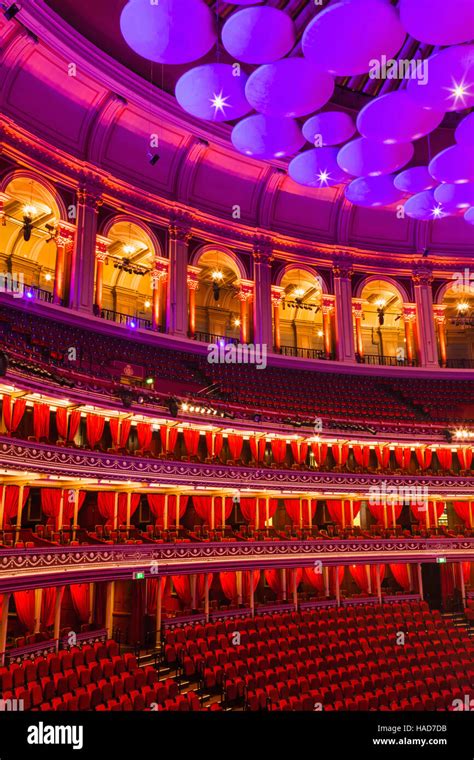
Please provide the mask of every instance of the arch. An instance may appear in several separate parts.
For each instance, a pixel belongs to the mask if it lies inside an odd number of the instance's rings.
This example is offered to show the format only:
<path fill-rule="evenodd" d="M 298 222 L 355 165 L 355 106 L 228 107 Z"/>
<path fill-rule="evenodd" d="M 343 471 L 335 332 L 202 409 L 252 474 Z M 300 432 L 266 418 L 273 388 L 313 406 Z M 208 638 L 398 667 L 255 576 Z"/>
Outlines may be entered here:
<path fill-rule="evenodd" d="M 360 281 L 353 296 L 361 299 L 364 288 L 372 282 L 377 281 L 384 282 L 391 285 L 398 294 L 403 303 L 411 303 L 411 300 L 404 286 L 399 283 L 392 277 L 382 273 L 369 276 Z"/>
<path fill-rule="evenodd" d="M 199 266 L 199 262 L 203 255 L 209 252 L 215 252 L 223 255 L 229 258 L 232 262 L 234 266 L 234 271 L 240 281 L 241 279 L 245 280 L 248 279 L 248 273 L 245 266 L 238 255 L 231 249 L 226 246 L 218 244 L 205 244 L 195 250 L 191 258 L 190 264 L 194 266 Z"/>
<path fill-rule="evenodd" d="M 276 286 L 280 286 L 283 279 L 287 274 L 293 270 L 298 270 L 305 271 L 320 283 L 322 294 L 328 294 L 329 292 L 328 287 L 325 279 L 322 274 L 317 271 L 314 267 L 305 263 L 301 263 L 294 262 L 285 265 L 280 271 L 277 276 L 275 284 Z"/>
<path fill-rule="evenodd" d="M 133 225 L 142 230 L 145 235 L 149 238 L 156 255 L 164 257 L 163 249 L 161 243 L 156 235 L 148 225 L 140 219 L 128 214 L 119 214 L 109 217 L 101 227 L 98 233 L 108 238 L 111 229 L 116 225 L 122 223 Z"/>
<path fill-rule="evenodd" d="M 441 284 L 437 289 L 434 298 L 434 304 L 442 304 L 448 291 L 455 287 L 457 283 L 461 284 L 460 281 L 464 282 L 464 289 L 460 289 L 458 293 L 474 293 L 474 279 L 470 279 L 469 275 L 470 271 L 466 266 L 465 272 L 458 278 L 453 277 L 449 280 Z"/>
<path fill-rule="evenodd" d="M 12 182 L 18 179 L 25 178 L 34 182 L 44 189 L 48 195 L 50 195 L 56 207 L 51 211 L 55 211 L 59 221 L 68 221 L 67 208 L 60 194 L 57 189 L 49 180 L 35 172 L 25 169 L 15 169 L 6 173 L 3 177 L 0 183 L 0 192 L 6 193 L 9 186 Z"/>

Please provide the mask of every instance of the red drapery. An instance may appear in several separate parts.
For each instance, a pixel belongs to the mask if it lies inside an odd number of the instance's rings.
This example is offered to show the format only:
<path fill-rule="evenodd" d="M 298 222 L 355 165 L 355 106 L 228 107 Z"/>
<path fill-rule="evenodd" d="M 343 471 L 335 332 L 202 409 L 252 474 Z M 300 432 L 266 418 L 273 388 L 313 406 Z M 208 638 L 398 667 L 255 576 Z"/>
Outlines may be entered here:
<path fill-rule="evenodd" d="M 454 590 L 455 586 L 455 577 L 454 575 L 455 563 L 449 562 L 440 566 L 440 571 L 441 591 L 443 602 L 447 602 L 446 601 L 450 595 L 451 596 Z"/>
<path fill-rule="evenodd" d="M 236 572 L 230 571 L 219 573 L 219 578 L 224 595 L 230 600 L 232 604 L 237 604 L 238 600 L 237 577 Z M 250 597 L 250 584 L 252 581 L 254 592 L 256 589 L 260 579 L 260 570 L 256 570 L 252 571 L 242 571 L 242 603 Z"/>
<path fill-rule="evenodd" d="M 348 500 L 327 500 L 327 507 L 332 520 L 342 527 L 351 526 L 353 525 L 353 520 L 359 512 L 361 507 L 361 501 L 352 501 L 352 518 L 351 515 L 351 500 L 347 499 Z"/>
<path fill-rule="evenodd" d="M 349 452 L 349 444 L 332 444 L 331 449 L 336 465 L 341 466 L 345 465 L 347 461 Z"/>
<path fill-rule="evenodd" d="M 49 405 L 38 402 L 34 403 L 33 418 L 34 436 L 38 441 L 43 438 L 48 439 L 50 426 L 50 409 Z"/>
<path fill-rule="evenodd" d="M 66 407 L 58 407 L 56 411 L 56 425 L 59 437 L 65 440 L 73 441 L 77 433 L 79 427 L 81 415 L 80 410 L 72 410 L 68 416 L 68 411 Z"/>
<path fill-rule="evenodd" d="M 377 523 L 386 527 L 394 527 L 394 525 L 400 516 L 403 505 L 401 504 L 393 504 L 389 503 L 385 504 L 371 504 L 369 499 L 368 504 L 370 512 L 377 521 Z"/>
<path fill-rule="evenodd" d="M 150 509 L 152 513 L 156 518 L 155 523 L 163 526 L 163 522 L 165 503 L 165 494 L 156 494 L 148 493 L 147 498 Z"/>
<path fill-rule="evenodd" d="M 186 448 L 189 456 L 197 456 L 200 438 L 200 431 L 193 429 L 185 429 L 183 433 L 184 441 Z"/>
<path fill-rule="evenodd" d="M 431 464 L 432 460 L 432 456 L 433 452 L 430 448 L 425 447 L 423 448 L 416 448 L 415 450 L 417 461 L 421 469 L 424 470 L 429 468 Z"/>
<path fill-rule="evenodd" d="M 415 504 L 411 504 L 411 509 L 412 513 L 416 519 L 427 527 L 437 526 L 439 517 L 443 514 L 445 506 L 445 502 L 441 501 L 437 502 L 429 501 L 421 505 Z"/>
<path fill-rule="evenodd" d="M 42 510 L 45 515 L 50 518 L 54 518 L 54 523 L 57 531 L 61 526 L 59 526 L 61 502 L 64 492 L 62 489 L 56 488 L 41 488 L 40 490 L 41 504 Z M 64 498 L 63 500 L 63 511 L 64 509 Z"/>
<path fill-rule="evenodd" d="M 286 454 L 287 448 L 286 440 L 282 439 L 272 439 L 271 444 L 272 456 L 275 463 L 279 464 L 283 464 L 286 458 Z"/>
<path fill-rule="evenodd" d="M 147 613 L 151 615 L 156 614 L 157 604 L 157 599 L 158 587 L 160 587 L 161 598 L 163 607 L 166 607 L 166 601 L 169 600 L 171 593 L 171 579 L 168 575 L 166 578 L 163 577 L 159 579 L 155 578 L 151 578 L 147 579 Z"/>
<path fill-rule="evenodd" d="M 264 571 L 265 580 L 276 595 L 280 599 L 283 593 L 282 572 L 278 569 L 268 569 Z M 293 574 L 292 569 L 287 569 L 286 574 L 286 591 L 288 596 L 292 594 L 293 590 Z M 303 570 L 300 568 L 296 568 L 296 587 L 298 588 L 303 576 Z"/>
<path fill-rule="evenodd" d="M 259 498 L 258 500 L 254 497 L 245 497 L 240 499 L 240 506 L 244 519 L 248 522 L 260 528 L 264 527 L 267 517 L 267 500 L 264 498 Z M 277 499 L 268 499 L 268 519 L 270 520 L 274 515 L 277 507 L 278 501 Z"/>
<path fill-rule="evenodd" d="M 127 524 L 127 493 L 120 493 L 118 501 L 118 526 Z M 130 519 L 135 512 L 140 502 L 140 494 L 135 494 L 131 493 L 130 512 Z"/>
<path fill-rule="evenodd" d="M 388 467 L 390 459 L 390 449 L 388 445 L 377 444 L 375 447 L 375 451 L 378 463 L 381 468 L 385 469 Z"/>
<path fill-rule="evenodd" d="M 353 447 L 353 452 L 356 463 L 360 466 L 366 468 L 368 467 L 370 456 L 370 447 L 367 445 L 362 446 L 362 445 L 355 444 Z"/>
<path fill-rule="evenodd" d="M 5 487 L 4 503 L 3 526 L 0 526 L 5 530 L 9 528 L 13 517 L 15 521 L 18 513 L 18 505 L 20 486 L 9 485 L 0 488 L 0 498 L 3 498 L 3 491 Z M 21 509 L 23 510 L 29 496 L 30 488 L 26 486 L 23 490 L 23 493 Z"/>
<path fill-rule="evenodd" d="M 365 592 L 369 592 L 369 582 L 367 570 L 367 565 L 350 565 L 350 571 L 352 576 L 361 590 Z M 383 581 L 385 574 L 385 564 L 379 565 L 370 565 L 370 592 L 375 593 L 377 589 L 377 573 L 380 568 L 380 582 Z"/>
<path fill-rule="evenodd" d="M 144 642 L 145 630 L 146 596 L 146 580 L 142 579 L 134 583 L 132 598 L 132 605 L 130 623 L 130 639 L 132 643 Z"/>
<path fill-rule="evenodd" d="M 398 584 L 403 588 L 403 590 L 408 592 L 412 588 L 411 577 L 411 572 L 410 565 L 406 563 L 398 563 L 394 564 L 390 564 L 389 567 L 391 571 L 393 576 Z"/>
<path fill-rule="evenodd" d="M 223 509 L 222 497 L 200 496 L 193 496 L 193 503 L 199 517 L 205 521 L 211 528 L 222 526 L 222 507 Z M 224 520 L 228 519 L 232 510 L 232 497 L 224 497 Z"/>
<path fill-rule="evenodd" d="M 69 524 L 72 519 L 74 515 L 75 498 L 75 494 L 74 490 L 64 490 L 63 517 L 63 524 Z M 82 507 L 85 499 L 86 493 L 85 491 L 79 491 L 78 502 L 78 514 Z"/>
<path fill-rule="evenodd" d="M 316 466 L 319 467 L 325 464 L 327 456 L 328 450 L 328 446 L 326 443 L 312 442 L 311 444 L 311 448 Z"/>
<path fill-rule="evenodd" d="M 33 632 L 35 625 L 35 590 L 33 589 L 22 591 L 18 591 L 13 593 L 17 615 L 21 623 L 29 633 Z"/>
<path fill-rule="evenodd" d="M 312 568 L 303 568 L 303 579 L 313 587 L 319 591 L 325 591 L 325 577 L 324 572 L 317 572 Z M 335 590 L 335 571 L 337 570 L 339 577 L 339 586 L 342 582 L 344 577 L 344 566 L 336 567 L 332 567 L 328 568 L 329 572 L 329 590 Z"/>
<path fill-rule="evenodd" d="M 69 587 L 74 608 L 81 624 L 88 623 L 89 621 L 91 609 L 91 585 L 88 583 L 82 583 L 78 584 L 73 584 Z"/>
<path fill-rule="evenodd" d="M 452 465 L 452 450 L 449 448 L 437 448 L 436 451 L 438 461 L 442 469 L 446 470 L 450 470 Z"/>
<path fill-rule="evenodd" d="M 238 460 L 241 456 L 243 445 L 243 440 L 242 436 L 235 434 L 229 434 L 227 439 L 230 453 L 233 460 Z"/>
<path fill-rule="evenodd" d="M 54 621 L 56 591 L 56 587 L 43 588 L 42 596 L 41 617 L 42 628 L 47 628 L 53 625 Z M 61 605 L 64 592 L 64 587 L 60 587 L 60 594 L 61 598 L 60 603 Z"/>
<path fill-rule="evenodd" d="M 301 441 L 297 440 L 293 440 L 291 443 L 291 450 L 293 458 L 296 464 L 303 464 L 305 463 L 308 451 L 308 443 Z"/>
<path fill-rule="evenodd" d="M 190 575 L 178 575 L 176 576 L 172 576 L 172 582 L 177 594 L 182 602 L 188 607 L 192 602 L 192 592 Z M 205 588 L 206 574 L 198 574 L 196 578 L 196 601 L 199 602 L 204 598 L 205 592 Z M 208 574 L 210 584 L 212 580 L 212 573 Z"/>
<path fill-rule="evenodd" d="M 99 511 L 102 517 L 106 518 L 106 525 L 112 526 L 114 522 L 115 506 L 115 492 L 102 492 L 102 491 L 98 493 L 97 502 Z"/>
<path fill-rule="evenodd" d="M 176 445 L 178 434 L 178 429 L 175 427 L 169 427 L 163 424 L 160 428 L 160 435 L 162 450 L 165 453 L 173 453 Z"/>
<path fill-rule="evenodd" d="M 461 469 L 466 470 L 470 469 L 471 467 L 473 456 L 473 449 L 470 447 L 459 447 L 457 450 L 458 459 Z"/>
<path fill-rule="evenodd" d="M 11 397 L 7 395 L 3 395 L 3 413 L 5 425 L 9 433 L 15 432 L 17 429 L 23 417 L 26 406 L 26 399 L 22 398 L 17 398 L 12 401 Z"/>
<path fill-rule="evenodd" d="M 464 584 L 468 584 L 470 582 L 471 568 L 471 563 L 470 561 L 466 561 L 459 564 L 462 571 L 463 576 Z"/>
<path fill-rule="evenodd" d="M 152 438 L 152 426 L 150 423 L 142 422 L 137 423 L 137 431 L 138 445 L 139 449 L 146 451 L 150 450 L 151 446 Z"/>
<path fill-rule="evenodd" d="M 457 515 L 465 522 L 466 526 L 472 528 L 474 524 L 474 501 L 454 501 L 454 508 Z"/>
<path fill-rule="evenodd" d="M 117 448 L 126 448 L 127 445 L 131 427 L 131 419 L 124 419 L 120 420 L 117 418 L 110 418 L 109 425 L 111 433 L 113 446 Z"/>
<path fill-rule="evenodd" d="M 102 437 L 105 423 L 105 418 L 99 415 L 92 414 L 88 413 L 86 417 L 86 435 L 89 446 L 93 449 L 98 444 Z"/>
<path fill-rule="evenodd" d="M 223 435 L 220 433 L 206 432 L 206 444 L 207 448 L 208 456 L 213 458 L 215 457 L 219 457 L 223 446 Z"/>
<path fill-rule="evenodd" d="M 312 521 L 316 512 L 317 500 L 313 499 L 311 500 L 306 498 L 299 500 L 301 499 L 284 499 L 285 508 L 289 516 L 293 523 L 302 525 L 309 525 Z"/>
<path fill-rule="evenodd" d="M 180 521 L 185 513 L 187 506 L 189 497 L 186 495 L 180 495 L 177 497 L 176 495 L 169 495 L 168 500 L 168 527 L 174 527 L 179 527 L 179 523 L 178 521 L 178 526 L 176 522 L 176 504 L 177 498 L 179 498 L 179 502 L 178 506 L 179 512 L 179 520 Z"/>
<path fill-rule="evenodd" d="M 250 439 L 250 447 L 252 456 L 255 462 L 263 462 L 266 446 L 266 439 L 263 437 L 252 436 Z"/>
<path fill-rule="evenodd" d="M 411 448 L 409 447 L 395 446 L 395 458 L 398 466 L 403 469 L 408 469 L 410 464 L 411 458 Z"/>

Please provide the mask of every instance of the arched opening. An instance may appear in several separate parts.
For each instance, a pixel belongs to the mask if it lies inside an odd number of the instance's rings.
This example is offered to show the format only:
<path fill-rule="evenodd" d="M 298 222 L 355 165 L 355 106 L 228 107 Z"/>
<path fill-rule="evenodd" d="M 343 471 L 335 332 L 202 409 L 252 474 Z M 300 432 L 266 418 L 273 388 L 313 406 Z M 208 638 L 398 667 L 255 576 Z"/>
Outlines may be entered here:
<path fill-rule="evenodd" d="M 129 220 L 121 220 L 112 224 L 107 232 L 107 237 L 110 242 L 104 259 L 102 272 L 96 267 L 95 301 L 103 317 L 135 326 L 151 327 L 153 299 L 151 275 L 155 258 L 159 254 L 149 233 L 139 225 Z M 98 293 L 98 279 L 101 275 L 102 285 L 100 297 Z M 137 320 L 132 325 L 131 320 Z"/>
<path fill-rule="evenodd" d="M 207 336 L 222 336 L 238 340 L 243 336 L 245 341 L 250 340 L 251 329 L 250 303 L 252 292 L 251 283 L 242 280 L 240 271 L 234 259 L 228 254 L 216 248 L 205 250 L 200 256 L 196 264 L 200 270 L 197 276 L 198 282 L 198 288 L 196 292 L 196 337 L 207 340 Z"/>
<path fill-rule="evenodd" d="M 474 297 L 468 282 L 465 287 L 460 287 L 457 283 L 445 291 L 440 312 L 435 307 L 435 320 L 437 327 L 438 344 L 441 356 L 443 359 L 443 340 L 445 340 L 445 348 L 447 365 L 459 367 L 466 366 L 474 366 Z"/>
<path fill-rule="evenodd" d="M 362 339 L 364 356 L 391 359 L 398 361 L 404 361 L 406 357 L 405 334 L 403 315 L 403 300 L 401 294 L 391 282 L 377 279 L 369 282 L 364 286 L 361 293 L 362 305 Z"/>
<path fill-rule="evenodd" d="M 1 212 L 0 239 L 0 257 L 3 276 L 2 289 L 8 289 L 6 275 L 10 275 L 12 287 L 23 292 L 24 288 L 48 301 L 53 297 L 57 251 L 55 236 L 61 216 L 59 205 L 52 192 L 38 180 L 26 175 L 15 175 L 5 187 Z"/>
<path fill-rule="evenodd" d="M 280 301 L 274 312 L 274 320 L 279 322 L 279 332 L 280 344 L 282 353 L 287 353 L 289 349 L 324 353 L 324 340 L 321 279 L 316 274 L 301 268 L 296 267 L 286 271 L 280 281 L 280 285 L 282 289 Z M 275 313 L 277 307 L 279 314 Z"/>

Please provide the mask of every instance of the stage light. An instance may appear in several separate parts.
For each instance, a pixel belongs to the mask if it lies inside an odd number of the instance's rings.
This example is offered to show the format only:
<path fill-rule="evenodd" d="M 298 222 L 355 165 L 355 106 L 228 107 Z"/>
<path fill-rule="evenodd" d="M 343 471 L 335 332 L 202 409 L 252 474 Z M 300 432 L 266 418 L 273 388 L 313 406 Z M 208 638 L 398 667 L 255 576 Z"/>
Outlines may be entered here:
<path fill-rule="evenodd" d="M 146 382 L 147 385 L 152 385 L 154 382 L 154 378 L 152 377 L 148 377 L 145 382 Z"/>
<path fill-rule="evenodd" d="M 130 327 L 133 329 L 136 328 L 136 323 L 135 321 L 131 321 L 130 323 Z"/>
<path fill-rule="evenodd" d="M 188 412 L 189 408 L 188 404 L 184 402 L 181 406 L 181 410 L 186 412 L 187 410 Z"/>
<path fill-rule="evenodd" d="M 160 159 L 160 158 L 159 154 L 155 153 L 153 154 L 149 152 L 147 155 L 149 162 L 152 166 L 155 166 L 156 164 Z"/>
<path fill-rule="evenodd" d="M 26 297 L 29 299 L 33 299 L 33 295 L 32 291 L 28 290 L 27 292 L 26 290 Z"/>

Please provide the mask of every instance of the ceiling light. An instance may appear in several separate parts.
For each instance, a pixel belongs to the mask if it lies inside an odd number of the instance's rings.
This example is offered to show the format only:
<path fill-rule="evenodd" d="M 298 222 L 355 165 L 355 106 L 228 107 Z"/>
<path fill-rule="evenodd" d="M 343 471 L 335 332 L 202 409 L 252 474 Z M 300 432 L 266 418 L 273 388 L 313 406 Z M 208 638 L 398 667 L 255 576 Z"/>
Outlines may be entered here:
<path fill-rule="evenodd" d="M 36 216 L 38 212 L 35 206 L 26 204 L 28 205 L 24 205 L 22 210 L 24 215 L 28 217 L 32 218 Z"/>
<path fill-rule="evenodd" d="M 386 302 L 384 299 L 380 298 L 375 303 L 376 306 L 380 309 L 384 308 L 385 304 L 386 306 Z"/>
<path fill-rule="evenodd" d="M 136 250 L 134 246 L 130 244 L 124 244 L 122 249 L 125 254 L 131 254 L 135 253 L 135 249 Z"/>
<path fill-rule="evenodd" d="M 239 318 L 235 318 L 233 324 L 236 327 L 240 327 L 241 323 L 241 320 Z"/>
<path fill-rule="evenodd" d="M 144 304 L 145 309 L 146 309 L 150 308 L 151 304 L 149 300 L 146 300 Z"/>
<path fill-rule="evenodd" d="M 211 275 L 212 279 L 216 281 L 222 281 L 224 276 L 222 272 L 222 271 L 216 269 L 216 270 L 213 271 Z"/>
<path fill-rule="evenodd" d="M 214 108 L 215 114 L 216 116 L 218 112 L 225 114 L 225 108 L 229 108 L 231 104 L 227 103 L 228 96 L 223 96 L 223 91 L 221 90 L 219 94 L 214 93 L 212 98 L 210 100 L 212 108 Z"/>
<path fill-rule="evenodd" d="M 323 337 L 324 334 L 322 330 L 319 330 L 317 334 L 319 338 L 320 337 Z"/>
<path fill-rule="evenodd" d="M 49 282 L 50 280 L 51 282 L 52 277 L 50 273 L 46 273 L 45 276 L 45 280 Z"/>
<path fill-rule="evenodd" d="M 304 296 L 305 290 L 302 288 L 295 288 L 295 290 L 293 292 L 293 296 L 296 298 L 300 298 Z"/>
<path fill-rule="evenodd" d="M 469 309 L 469 303 L 464 301 L 457 303 L 456 308 L 460 313 L 464 313 L 468 311 Z"/>

